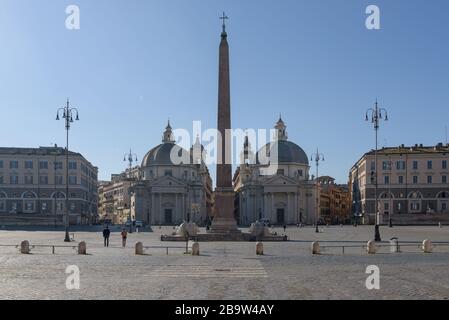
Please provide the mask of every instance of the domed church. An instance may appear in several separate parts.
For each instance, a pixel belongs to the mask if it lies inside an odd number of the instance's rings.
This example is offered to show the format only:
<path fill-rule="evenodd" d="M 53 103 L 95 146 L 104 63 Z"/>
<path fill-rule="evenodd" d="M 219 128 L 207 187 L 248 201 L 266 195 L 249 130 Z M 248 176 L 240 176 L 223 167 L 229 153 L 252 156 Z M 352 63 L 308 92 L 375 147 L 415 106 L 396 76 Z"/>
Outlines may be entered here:
<path fill-rule="evenodd" d="M 212 181 L 207 167 L 202 158 L 203 147 L 197 138 L 196 143 L 187 151 L 175 143 L 170 122 L 169 122 L 163 134 L 162 143 L 152 149 L 144 156 L 140 168 L 140 179 L 133 184 L 131 198 L 134 218 L 150 225 L 178 225 L 185 221 L 191 221 L 201 225 L 205 223 L 211 216 L 212 204 Z"/>
<path fill-rule="evenodd" d="M 260 219 L 266 219 L 272 224 L 282 225 L 286 224 L 315 223 L 315 184 L 309 178 L 309 164 L 308 157 L 302 148 L 288 140 L 285 122 L 280 117 L 275 126 L 275 135 L 272 142 L 265 145 L 254 155 L 247 136 L 241 156 L 241 162 L 234 175 L 234 187 L 236 194 L 235 214 L 240 225 L 248 225 Z M 267 174 L 266 169 L 273 164 L 276 170 Z M 261 161 L 269 158 L 269 162 Z M 270 156 L 276 155 L 272 160 Z"/>

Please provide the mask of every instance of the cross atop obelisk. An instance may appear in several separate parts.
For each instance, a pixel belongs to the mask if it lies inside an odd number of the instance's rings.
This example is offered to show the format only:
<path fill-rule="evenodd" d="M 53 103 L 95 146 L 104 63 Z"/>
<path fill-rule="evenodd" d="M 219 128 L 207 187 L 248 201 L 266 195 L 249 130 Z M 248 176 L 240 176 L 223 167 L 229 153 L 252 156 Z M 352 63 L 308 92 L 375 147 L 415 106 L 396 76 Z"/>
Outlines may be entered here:
<path fill-rule="evenodd" d="M 218 19 L 221 19 L 223 21 L 223 25 L 222 26 L 223 30 L 223 34 L 226 34 L 226 23 L 225 23 L 229 18 L 230 17 L 226 16 L 225 12 L 223 12 L 223 16 Z"/>

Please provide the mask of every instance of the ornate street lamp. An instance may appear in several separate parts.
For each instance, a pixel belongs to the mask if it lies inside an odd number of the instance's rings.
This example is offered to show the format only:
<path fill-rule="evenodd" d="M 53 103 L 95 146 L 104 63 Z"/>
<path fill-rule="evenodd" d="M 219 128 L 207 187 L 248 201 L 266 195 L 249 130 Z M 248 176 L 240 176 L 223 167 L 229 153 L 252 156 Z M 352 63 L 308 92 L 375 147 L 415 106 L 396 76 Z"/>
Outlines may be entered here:
<path fill-rule="evenodd" d="M 366 112 L 366 121 L 369 121 L 369 114 L 373 124 L 375 132 L 375 165 L 374 172 L 371 173 L 372 179 L 374 179 L 375 189 L 375 241 L 380 243 L 381 239 L 379 228 L 379 214 L 378 191 L 377 159 L 378 139 L 378 132 L 379 128 L 380 120 L 388 121 L 388 115 L 387 110 L 383 108 L 379 108 L 377 100 L 376 100 L 374 108 L 369 108 Z"/>
<path fill-rule="evenodd" d="M 137 156 L 134 152 L 133 154 L 131 148 L 129 152 L 130 153 L 125 154 L 124 157 L 123 161 L 125 162 L 128 161 L 129 167 L 129 179 L 132 179 L 132 175 L 131 177 L 133 163 L 138 161 Z M 129 229 L 129 233 L 132 233 L 132 225 L 131 206 L 131 202 L 130 200 L 129 210 L 129 214 L 128 218 L 130 225 Z"/>
<path fill-rule="evenodd" d="M 69 217 L 69 174 L 69 131 L 72 123 L 74 122 L 73 115 L 75 115 L 75 121 L 79 121 L 79 116 L 77 108 L 70 107 L 69 99 L 67 99 L 66 106 L 58 109 L 57 114 L 56 120 L 60 120 L 60 114 L 65 121 L 66 139 L 66 192 L 65 215 L 66 218 L 65 223 L 65 235 L 64 242 L 70 242 L 69 232 L 69 228 L 70 224 Z"/>
<path fill-rule="evenodd" d="M 324 156 L 321 152 L 320 154 L 318 149 L 317 147 L 317 152 L 311 156 L 311 161 L 315 161 L 316 167 L 316 229 L 316 233 L 319 233 L 318 223 L 319 217 L 319 203 L 320 199 L 319 192 L 319 165 L 320 161 L 324 161 Z"/>

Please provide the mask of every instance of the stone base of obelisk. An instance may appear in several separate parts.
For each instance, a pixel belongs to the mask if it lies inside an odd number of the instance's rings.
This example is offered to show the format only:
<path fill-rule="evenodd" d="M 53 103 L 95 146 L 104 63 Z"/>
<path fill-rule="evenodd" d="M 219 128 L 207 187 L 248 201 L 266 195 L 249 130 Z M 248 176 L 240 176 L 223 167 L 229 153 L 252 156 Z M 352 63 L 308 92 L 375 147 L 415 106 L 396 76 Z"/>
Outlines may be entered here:
<path fill-rule="evenodd" d="M 268 235 L 270 236 L 257 237 L 249 233 L 245 233 L 238 229 L 238 227 L 234 217 L 234 190 L 231 188 L 217 188 L 215 192 L 215 215 L 210 230 L 206 233 L 199 233 L 193 236 L 185 237 L 173 235 L 164 235 L 161 237 L 161 241 L 185 241 L 188 239 L 201 242 L 240 241 L 286 241 L 288 240 L 287 236 Z"/>

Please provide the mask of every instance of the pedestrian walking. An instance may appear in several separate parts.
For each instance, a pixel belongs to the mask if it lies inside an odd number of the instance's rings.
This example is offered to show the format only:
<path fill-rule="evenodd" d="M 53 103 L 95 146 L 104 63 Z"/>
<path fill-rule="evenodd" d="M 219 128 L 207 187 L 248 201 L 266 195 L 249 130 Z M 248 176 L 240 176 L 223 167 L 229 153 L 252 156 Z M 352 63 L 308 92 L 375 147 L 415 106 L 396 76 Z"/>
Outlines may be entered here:
<path fill-rule="evenodd" d="M 110 230 L 109 229 L 107 225 L 106 227 L 103 231 L 104 245 L 106 247 L 110 246 L 109 245 Z"/>
<path fill-rule="evenodd" d="M 122 241 L 122 247 L 125 247 L 126 246 L 127 234 L 128 234 L 126 230 L 124 228 L 121 233 Z"/>
<path fill-rule="evenodd" d="M 283 230 L 284 228 L 284 234 L 286 231 L 286 225 L 284 223 Z"/>

